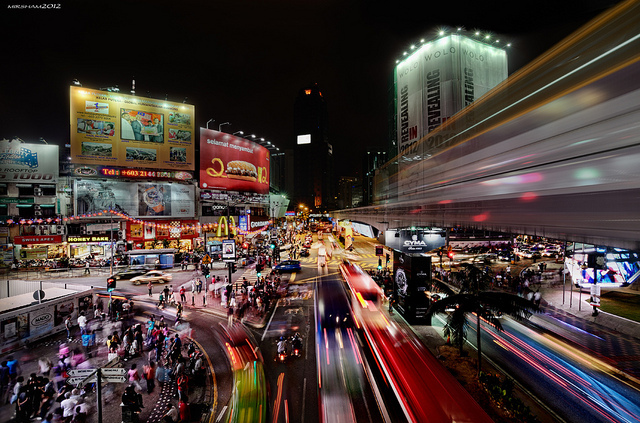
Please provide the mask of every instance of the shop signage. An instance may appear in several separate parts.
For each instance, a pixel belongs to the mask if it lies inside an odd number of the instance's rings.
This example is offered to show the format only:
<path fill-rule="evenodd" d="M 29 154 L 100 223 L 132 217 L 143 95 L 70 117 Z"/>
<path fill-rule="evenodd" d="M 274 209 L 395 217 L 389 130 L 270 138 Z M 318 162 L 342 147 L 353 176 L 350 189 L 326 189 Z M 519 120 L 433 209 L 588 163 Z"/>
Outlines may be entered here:
<path fill-rule="evenodd" d="M 32 197 L 27 198 L 7 197 L 0 197 L 0 204 L 14 203 L 21 204 L 33 204 L 34 202 L 34 198 Z"/>
<path fill-rule="evenodd" d="M 106 235 L 102 235 L 104 236 L 68 236 L 67 239 L 68 242 L 80 243 L 97 242 L 107 242 L 111 241 L 111 240 L 110 236 Z"/>
<path fill-rule="evenodd" d="M 15 236 L 13 242 L 20 245 L 31 244 L 43 244 L 62 243 L 62 235 L 51 235 L 43 236 L 33 235 L 31 236 Z"/>
<path fill-rule="evenodd" d="M 264 220 L 266 221 L 251 221 L 250 224 L 251 230 L 252 230 L 270 225 L 271 222 L 268 220 Z"/>

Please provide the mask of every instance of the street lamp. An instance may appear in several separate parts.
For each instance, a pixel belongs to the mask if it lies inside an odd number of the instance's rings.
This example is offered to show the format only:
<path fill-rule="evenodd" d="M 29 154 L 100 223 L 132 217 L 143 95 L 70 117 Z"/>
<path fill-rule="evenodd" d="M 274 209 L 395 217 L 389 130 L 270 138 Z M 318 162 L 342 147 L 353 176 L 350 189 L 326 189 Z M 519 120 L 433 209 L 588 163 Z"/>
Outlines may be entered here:
<path fill-rule="evenodd" d="M 244 132 L 242 131 L 237 131 L 232 134 L 233 135 L 238 135 L 238 134 L 240 135 L 244 135 Z"/>
<path fill-rule="evenodd" d="M 206 124 L 206 128 L 209 129 L 209 123 L 211 122 L 215 122 L 215 120 L 213 119 L 209 119 Z"/>
<path fill-rule="evenodd" d="M 225 122 L 220 124 L 219 125 L 219 132 L 221 132 L 221 130 L 222 126 L 227 125 L 231 125 L 230 122 Z"/>

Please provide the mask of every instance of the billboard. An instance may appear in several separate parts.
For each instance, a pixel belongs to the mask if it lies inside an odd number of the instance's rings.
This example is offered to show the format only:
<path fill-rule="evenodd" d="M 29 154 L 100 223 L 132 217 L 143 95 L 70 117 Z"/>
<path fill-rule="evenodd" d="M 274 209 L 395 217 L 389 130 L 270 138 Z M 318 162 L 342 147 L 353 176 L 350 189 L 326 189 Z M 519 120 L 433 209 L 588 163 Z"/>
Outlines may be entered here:
<path fill-rule="evenodd" d="M 80 214 L 96 213 L 111 209 L 125 213 L 133 217 L 155 216 L 160 217 L 195 217 L 194 186 L 188 185 L 165 183 L 104 181 L 98 180 L 76 180 L 74 185 L 75 197 L 75 214 Z"/>
<path fill-rule="evenodd" d="M 455 114 L 507 78 L 507 59 L 505 50 L 480 42 L 459 34 L 453 34 L 424 44 L 406 59 L 397 65 L 395 74 L 396 88 L 398 154 L 403 155 L 413 154 L 406 151 L 415 143 Z"/>
<path fill-rule="evenodd" d="M 140 97 L 105 91 L 94 90 L 76 86 L 70 86 L 70 126 L 71 162 L 77 164 L 94 164 L 155 169 L 195 170 L 194 147 L 194 129 L 195 109 L 193 105 Z"/>
<path fill-rule="evenodd" d="M 424 318 L 429 306 L 429 300 L 426 295 L 431 283 L 431 257 L 418 255 L 406 254 L 400 251 L 394 250 L 393 265 L 393 282 L 394 296 L 396 299 L 396 307 L 401 314 L 409 321 L 413 321 Z"/>
<path fill-rule="evenodd" d="M 5 182 L 34 183 L 53 183 L 57 182 L 59 175 L 58 159 L 59 149 L 58 145 L 35 144 L 22 143 L 18 140 L 0 140 L 0 181 Z"/>
<path fill-rule="evenodd" d="M 224 190 L 267 194 L 269 190 L 269 168 L 270 154 L 268 149 L 253 142 L 224 133 L 218 131 L 200 128 L 200 188 L 205 189 Z"/>

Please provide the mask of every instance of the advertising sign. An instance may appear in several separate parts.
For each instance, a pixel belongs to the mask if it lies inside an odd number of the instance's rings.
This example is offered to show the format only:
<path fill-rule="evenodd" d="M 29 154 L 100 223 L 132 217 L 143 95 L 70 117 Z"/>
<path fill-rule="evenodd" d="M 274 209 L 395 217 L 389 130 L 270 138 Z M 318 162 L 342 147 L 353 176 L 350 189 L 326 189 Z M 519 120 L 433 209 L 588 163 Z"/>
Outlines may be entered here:
<path fill-rule="evenodd" d="M 75 180 L 75 214 L 97 213 L 110 209 L 118 210 L 133 217 L 155 216 L 170 217 L 195 217 L 194 187 L 189 185 L 162 183 L 103 181 L 99 180 Z"/>
<path fill-rule="evenodd" d="M 29 236 L 15 236 L 13 239 L 13 243 L 18 245 L 37 244 L 43 244 L 62 243 L 62 235 L 31 235 Z"/>
<path fill-rule="evenodd" d="M 387 230 L 385 233 L 385 244 L 391 248 L 399 250 L 406 253 L 425 253 L 441 247 L 445 245 L 445 239 L 440 232 L 436 233 L 404 230 L 399 231 L 393 230 Z"/>
<path fill-rule="evenodd" d="M 506 51 L 458 34 L 453 34 L 424 44 L 405 60 L 399 63 L 396 68 L 397 127 L 398 153 L 413 158 L 417 153 L 410 149 L 415 143 L 448 119 L 508 77 Z M 432 140 L 432 145 L 425 149 L 425 153 L 434 148 L 439 148 L 445 139 Z"/>
<path fill-rule="evenodd" d="M 235 252 L 236 247 L 235 240 L 231 239 L 224 239 L 226 240 L 222 240 L 222 259 L 225 260 L 235 260 L 236 256 L 236 250 Z"/>
<path fill-rule="evenodd" d="M 111 167 L 97 165 L 93 166 L 85 165 L 76 167 L 73 171 L 74 175 L 81 177 L 108 178 L 127 178 L 134 179 L 157 180 L 173 180 L 184 181 L 193 179 L 194 175 L 193 172 L 183 171 L 142 170 L 144 169 L 121 168 Z"/>
<path fill-rule="evenodd" d="M 224 133 L 200 127 L 200 187 L 204 189 L 227 190 L 231 191 L 250 192 L 265 194 L 269 193 L 269 170 L 270 154 L 268 149 L 253 142 Z"/>
<path fill-rule="evenodd" d="M 33 310 L 29 314 L 29 318 L 30 336 L 38 336 L 44 334 L 49 333 L 53 330 L 54 326 L 54 310 L 52 306 L 44 306 Z"/>
<path fill-rule="evenodd" d="M 186 170 L 195 170 L 194 147 L 194 129 L 195 109 L 193 105 L 127 95 L 116 92 L 109 92 L 74 86 L 70 88 L 70 127 L 71 163 L 161 169 Z"/>
<path fill-rule="evenodd" d="M 426 293 L 431 282 L 431 257 L 427 256 L 413 255 L 407 254 L 394 250 L 394 261 L 393 265 L 394 285 L 394 295 L 397 301 L 396 306 L 399 311 L 406 319 L 410 320 L 423 319 L 430 304 L 429 303 Z"/>
<path fill-rule="evenodd" d="M 58 145 L 32 144 L 23 143 L 18 140 L 0 140 L 0 182 L 7 182 L 30 183 L 53 183 L 57 182 L 59 175 L 58 159 L 59 149 Z"/>

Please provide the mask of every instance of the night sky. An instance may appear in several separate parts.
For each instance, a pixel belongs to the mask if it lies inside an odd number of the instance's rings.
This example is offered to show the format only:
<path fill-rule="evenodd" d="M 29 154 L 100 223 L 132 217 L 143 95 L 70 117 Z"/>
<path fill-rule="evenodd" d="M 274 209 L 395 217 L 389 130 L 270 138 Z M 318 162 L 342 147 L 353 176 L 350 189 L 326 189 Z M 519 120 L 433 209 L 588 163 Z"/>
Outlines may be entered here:
<path fill-rule="evenodd" d="M 75 77 L 87 88 L 97 88 L 117 85 L 127 95 L 135 75 L 137 95 L 187 102 L 196 106 L 196 127 L 203 127 L 211 117 L 216 121 L 211 128 L 228 121 L 233 125 L 222 127 L 225 132 L 243 131 L 266 139 L 282 149 L 293 146 L 293 104 L 300 88 L 315 82 L 320 86 L 328 107 L 330 139 L 336 155 L 338 176 L 359 175 L 360 169 L 349 164 L 357 156 L 356 164 L 368 146 L 385 146 L 387 142 L 387 109 L 389 81 L 397 58 L 413 43 L 432 36 L 440 27 L 486 30 L 513 44 L 508 53 L 511 74 L 618 1 L 604 0 L 546 0 L 531 2 L 497 1 L 478 2 L 307 0 L 218 1 L 61 1 L 59 9 L 9 9 L 6 5 L 49 4 L 30 1 L 6 0 L 0 13 L 3 82 L 0 86 L 0 139 L 18 136 L 27 142 L 35 142 L 42 136 L 48 143 L 63 145 L 69 142 L 69 86 Z"/>

